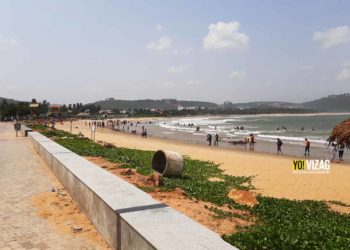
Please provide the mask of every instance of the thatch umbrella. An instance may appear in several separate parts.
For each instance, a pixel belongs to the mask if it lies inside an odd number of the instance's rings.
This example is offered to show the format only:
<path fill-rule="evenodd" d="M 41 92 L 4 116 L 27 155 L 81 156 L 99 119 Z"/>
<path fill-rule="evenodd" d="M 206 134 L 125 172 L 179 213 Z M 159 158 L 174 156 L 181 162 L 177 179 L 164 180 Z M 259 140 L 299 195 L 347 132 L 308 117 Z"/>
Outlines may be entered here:
<path fill-rule="evenodd" d="M 335 126 L 331 134 L 328 139 L 329 143 L 336 142 L 342 144 L 340 143 L 344 143 L 348 146 L 346 147 L 350 147 L 350 119 L 348 119 L 344 121 Z"/>

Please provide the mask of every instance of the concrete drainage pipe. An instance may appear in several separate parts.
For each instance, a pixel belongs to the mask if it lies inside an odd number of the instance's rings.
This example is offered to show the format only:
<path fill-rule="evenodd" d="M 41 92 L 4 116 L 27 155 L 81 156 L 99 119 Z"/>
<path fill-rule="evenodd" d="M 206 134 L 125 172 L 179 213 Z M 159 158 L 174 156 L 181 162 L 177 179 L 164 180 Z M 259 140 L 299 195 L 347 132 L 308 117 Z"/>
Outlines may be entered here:
<path fill-rule="evenodd" d="M 183 162 L 183 158 L 179 153 L 171 151 L 158 150 L 154 155 L 152 159 L 152 168 L 162 175 L 163 176 L 171 177 L 174 176 L 181 176 L 183 171 L 184 164 Z"/>

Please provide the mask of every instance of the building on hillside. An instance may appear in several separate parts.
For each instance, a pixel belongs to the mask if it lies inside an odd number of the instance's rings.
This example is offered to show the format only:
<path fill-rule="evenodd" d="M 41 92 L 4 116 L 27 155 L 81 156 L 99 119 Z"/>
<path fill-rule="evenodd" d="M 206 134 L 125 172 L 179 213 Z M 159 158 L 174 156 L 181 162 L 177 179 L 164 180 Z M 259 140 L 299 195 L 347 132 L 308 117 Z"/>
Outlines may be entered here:
<path fill-rule="evenodd" d="M 105 110 L 101 109 L 99 112 L 99 114 L 105 114 L 109 115 L 113 114 L 113 111 L 111 110 Z"/>
<path fill-rule="evenodd" d="M 80 113 L 79 113 L 75 116 L 80 117 L 89 117 L 90 115 L 90 113 L 85 111 Z"/>
<path fill-rule="evenodd" d="M 196 107 L 194 106 L 184 107 L 180 105 L 177 107 L 178 112 L 179 111 L 186 110 L 196 110 Z"/>
<path fill-rule="evenodd" d="M 29 106 L 29 108 L 39 108 L 39 103 L 30 103 Z"/>

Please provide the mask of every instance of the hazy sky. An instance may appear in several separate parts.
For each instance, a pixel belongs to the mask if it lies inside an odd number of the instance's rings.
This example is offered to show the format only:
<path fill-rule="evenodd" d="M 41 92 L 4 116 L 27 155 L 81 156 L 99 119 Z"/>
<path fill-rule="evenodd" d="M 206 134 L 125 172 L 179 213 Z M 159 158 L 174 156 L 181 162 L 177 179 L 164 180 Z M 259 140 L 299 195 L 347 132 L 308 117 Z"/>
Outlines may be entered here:
<path fill-rule="evenodd" d="M 0 0 L 0 96 L 23 100 L 30 100 L 35 97 L 39 100 L 47 99 L 52 103 L 89 102 L 111 97 L 120 99 L 171 98 L 190 100 L 205 100 L 220 103 L 227 101 L 239 102 L 264 100 L 305 101 L 331 94 L 350 92 L 350 1 L 283 0 L 229 1 L 178 0 L 170 1 L 114 1 L 100 0 L 83 1 L 73 0 L 61 1 Z"/>

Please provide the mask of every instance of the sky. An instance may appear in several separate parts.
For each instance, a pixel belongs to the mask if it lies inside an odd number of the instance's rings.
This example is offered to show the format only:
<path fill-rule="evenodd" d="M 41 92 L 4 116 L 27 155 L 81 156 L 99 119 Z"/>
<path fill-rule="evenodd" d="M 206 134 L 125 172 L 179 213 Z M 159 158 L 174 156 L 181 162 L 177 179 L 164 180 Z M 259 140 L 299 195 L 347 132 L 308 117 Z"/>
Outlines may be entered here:
<path fill-rule="evenodd" d="M 350 93 L 350 1 L 327 0 L 263 0 L 249 1 L 215 0 L 138 1 L 134 0 L 122 1 L 103 0 L 97 1 L 41 0 L 0 0 L 0 96 L 25 101 L 46 99 L 52 103 L 87 103 L 111 97 L 118 99 L 153 99 L 174 98 L 182 100 L 197 100 L 217 102 L 282 101 L 303 102 L 333 94 Z"/>

